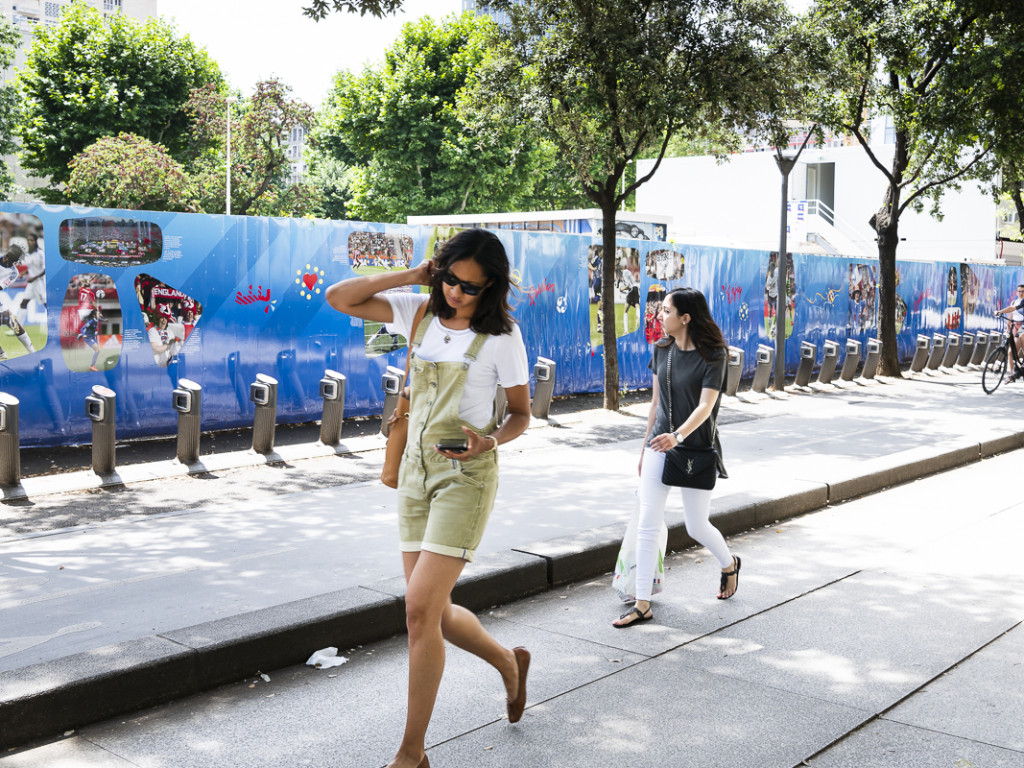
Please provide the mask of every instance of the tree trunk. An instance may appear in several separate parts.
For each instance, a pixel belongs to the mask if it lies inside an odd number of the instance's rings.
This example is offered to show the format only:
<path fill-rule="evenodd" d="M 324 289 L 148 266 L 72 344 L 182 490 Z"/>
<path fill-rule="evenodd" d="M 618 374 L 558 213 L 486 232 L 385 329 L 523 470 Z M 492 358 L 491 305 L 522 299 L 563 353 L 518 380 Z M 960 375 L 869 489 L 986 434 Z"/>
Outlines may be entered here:
<path fill-rule="evenodd" d="M 871 218 L 870 223 L 876 232 L 879 263 L 878 296 L 878 328 L 881 345 L 880 372 L 884 375 L 901 379 L 901 371 L 899 361 L 895 319 L 896 315 L 896 272 L 895 265 L 898 242 L 898 207 L 899 191 L 897 187 L 891 185 L 886 193 L 885 200 L 881 209 Z"/>
<path fill-rule="evenodd" d="M 601 268 L 602 272 L 601 308 L 602 318 L 602 333 L 604 348 L 604 408 L 617 411 L 619 407 L 619 375 L 617 351 L 616 316 L 614 303 L 615 281 L 615 261 L 616 257 L 615 240 L 616 233 L 615 226 L 616 212 L 614 185 L 610 193 L 606 188 L 601 196 L 602 224 L 603 231 Z"/>
<path fill-rule="evenodd" d="M 1022 238 L 1024 238 L 1024 196 L 1022 193 L 1021 187 L 1018 183 L 1010 190 L 1010 195 L 1016 209 L 1018 220 L 1018 226 L 1021 231 Z"/>

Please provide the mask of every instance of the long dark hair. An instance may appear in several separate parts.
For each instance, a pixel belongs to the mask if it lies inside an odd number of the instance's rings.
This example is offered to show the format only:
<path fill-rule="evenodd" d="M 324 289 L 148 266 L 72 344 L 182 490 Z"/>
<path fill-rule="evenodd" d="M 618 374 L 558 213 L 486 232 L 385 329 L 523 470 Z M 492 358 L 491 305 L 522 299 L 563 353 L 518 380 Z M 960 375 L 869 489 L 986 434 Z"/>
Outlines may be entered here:
<path fill-rule="evenodd" d="M 691 318 L 688 327 L 688 334 L 702 358 L 709 361 L 715 359 L 717 350 L 726 350 L 728 346 L 719 327 L 711 315 L 705 296 L 697 289 L 690 287 L 682 287 L 670 291 L 667 295 L 679 315 L 689 314 Z M 657 341 L 658 346 L 667 346 L 674 342 L 670 336 Z"/>
<path fill-rule="evenodd" d="M 448 319 L 456 313 L 445 299 L 440 274 L 457 261 L 472 259 L 481 267 L 486 276 L 488 283 L 479 296 L 469 326 L 474 332 L 492 335 L 501 335 L 511 332 L 514 323 L 508 299 L 512 287 L 508 257 L 500 240 L 494 233 L 483 229 L 475 228 L 461 231 L 443 244 L 434 257 L 434 267 L 429 304 L 430 311 L 439 318 Z"/>

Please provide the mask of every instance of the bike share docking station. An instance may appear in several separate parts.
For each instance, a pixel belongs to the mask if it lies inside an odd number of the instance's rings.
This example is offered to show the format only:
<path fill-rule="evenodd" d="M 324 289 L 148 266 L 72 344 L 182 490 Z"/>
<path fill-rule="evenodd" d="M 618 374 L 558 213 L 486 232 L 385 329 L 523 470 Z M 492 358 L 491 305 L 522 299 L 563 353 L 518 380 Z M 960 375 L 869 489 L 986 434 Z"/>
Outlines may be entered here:
<path fill-rule="evenodd" d="M 945 336 L 938 334 L 933 334 L 931 349 L 928 356 L 925 371 L 937 371 L 941 363 L 945 354 L 946 340 Z"/>
<path fill-rule="evenodd" d="M 916 344 L 915 353 L 911 361 L 910 370 L 913 373 L 918 373 L 924 370 L 930 356 L 931 341 L 929 337 L 920 333 L 916 340 Z"/>
<path fill-rule="evenodd" d="M 19 415 L 20 401 L 14 396 L 4 392 L 0 392 L 0 486 L 20 486 L 21 479 L 19 424 Z"/>
<path fill-rule="evenodd" d="M 726 373 L 726 381 L 725 394 L 734 397 L 737 393 L 743 369 L 745 353 L 743 349 L 736 347 L 728 347 L 728 359 Z"/>
<path fill-rule="evenodd" d="M 85 411 L 92 424 L 92 469 L 95 474 L 101 476 L 113 474 L 116 466 L 115 454 L 116 434 L 116 392 L 102 385 L 93 385 L 91 394 L 85 397 Z"/>
<path fill-rule="evenodd" d="M 250 384 L 249 397 L 255 408 L 252 442 L 252 451 L 261 454 L 273 453 L 276 426 L 278 381 L 274 378 L 264 374 L 257 374 L 256 381 Z"/>
<path fill-rule="evenodd" d="M 758 394 L 764 394 L 771 378 L 775 351 L 773 347 L 766 345 L 758 345 L 756 356 L 756 363 L 754 376 L 751 385 L 751 392 Z"/>
<path fill-rule="evenodd" d="M 534 378 L 536 382 L 533 400 L 531 404 L 531 414 L 534 418 L 547 420 L 553 395 L 555 382 L 556 363 L 552 360 L 544 357 L 538 357 L 533 369 Z"/>
<path fill-rule="evenodd" d="M 172 392 L 172 408 L 178 413 L 177 430 L 176 459 L 181 463 L 187 465 L 198 462 L 200 449 L 201 402 L 202 393 L 201 386 L 192 380 L 181 378 L 178 382 L 178 386 Z"/>
<path fill-rule="evenodd" d="M 323 445 L 335 447 L 340 443 L 343 422 L 346 378 L 343 374 L 328 368 L 319 383 L 319 394 L 323 401 L 323 406 L 320 435 L 320 441 Z"/>
<path fill-rule="evenodd" d="M 946 348 L 941 363 L 941 367 L 946 369 L 951 368 L 955 365 L 960 351 L 961 335 L 951 331 L 946 338 Z"/>
<path fill-rule="evenodd" d="M 846 355 L 840 371 L 840 380 L 846 382 L 853 382 L 860 363 L 861 347 L 861 341 L 853 339 L 847 339 L 845 346 Z"/>
<path fill-rule="evenodd" d="M 381 434 L 386 437 L 390 434 L 390 426 L 388 422 L 398 404 L 398 400 L 405 387 L 405 370 L 394 366 L 387 366 L 386 370 L 381 379 L 381 388 L 384 393 L 384 400 L 381 418 Z"/>
<path fill-rule="evenodd" d="M 876 375 L 880 360 L 881 350 L 881 341 L 875 337 L 867 341 L 867 350 L 864 363 L 861 374 L 861 380 L 873 380 Z"/>
<path fill-rule="evenodd" d="M 833 340 L 826 340 L 823 344 L 823 356 L 816 383 L 820 385 L 824 385 L 831 384 L 835 376 L 836 369 L 838 364 L 839 348 L 839 344 Z"/>
<path fill-rule="evenodd" d="M 961 337 L 960 348 L 959 354 L 955 364 L 962 368 L 968 366 L 973 355 L 976 339 L 975 334 L 970 332 L 964 332 Z"/>

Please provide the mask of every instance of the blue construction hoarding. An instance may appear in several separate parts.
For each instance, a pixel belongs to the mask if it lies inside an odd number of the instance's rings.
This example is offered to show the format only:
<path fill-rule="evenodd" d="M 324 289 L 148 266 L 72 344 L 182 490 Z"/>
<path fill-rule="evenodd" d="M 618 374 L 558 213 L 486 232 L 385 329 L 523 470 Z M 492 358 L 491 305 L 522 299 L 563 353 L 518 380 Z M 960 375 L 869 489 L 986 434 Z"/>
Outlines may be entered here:
<path fill-rule="evenodd" d="M 117 394 L 117 430 L 121 439 L 173 434 L 176 424 L 170 393 L 181 377 L 202 385 L 204 431 L 252 424 L 249 385 L 260 372 L 279 380 L 278 419 L 284 424 L 318 420 L 322 407 L 317 388 L 326 368 L 346 375 L 346 416 L 373 415 L 382 409 L 381 377 L 388 365 L 404 366 L 405 342 L 382 327 L 338 314 L 324 304 L 326 286 L 356 273 L 406 268 L 426 258 L 451 229 L 356 222 L 167 213 L 5 203 L 0 204 L 0 390 L 19 398 L 22 445 L 58 445 L 88 442 L 91 428 L 82 403 L 95 384 L 105 385 Z M 649 343 L 660 334 L 654 310 L 666 290 L 688 284 L 703 290 L 730 344 L 746 350 L 746 375 L 752 373 L 757 344 L 773 344 L 775 291 L 787 290 L 787 369 L 796 370 L 800 341 L 822 342 L 877 337 L 877 261 L 796 254 L 787 260 L 785 281 L 776 278 L 776 255 L 766 252 L 621 239 L 616 254 L 616 322 L 621 386 L 631 389 L 649 386 Z M 613 321 L 599 314 L 601 244 L 594 237 L 504 230 L 498 233 L 509 252 L 519 290 L 514 307 L 531 359 L 541 355 L 557 362 L 556 396 L 603 390 L 603 350 L 598 324 Z M 916 335 L 993 328 L 992 310 L 1009 302 L 1024 270 L 1007 266 L 940 262 L 899 262 L 897 326 L 901 358 L 914 354 Z"/>

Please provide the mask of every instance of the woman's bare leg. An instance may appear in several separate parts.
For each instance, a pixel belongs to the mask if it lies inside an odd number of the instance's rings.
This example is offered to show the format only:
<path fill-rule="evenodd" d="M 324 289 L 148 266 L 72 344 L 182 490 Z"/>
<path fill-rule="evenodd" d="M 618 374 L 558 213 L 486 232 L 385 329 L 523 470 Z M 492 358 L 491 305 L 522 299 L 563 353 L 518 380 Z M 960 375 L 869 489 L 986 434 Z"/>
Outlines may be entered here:
<path fill-rule="evenodd" d="M 450 594 L 465 564 L 464 560 L 428 552 L 402 554 L 407 581 L 406 606 L 409 652 L 408 708 L 405 731 L 398 751 L 389 768 L 417 768 L 425 752 L 425 734 L 430 721 L 445 662 L 445 648 L 441 629 L 442 617 L 450 605 Z"/>

